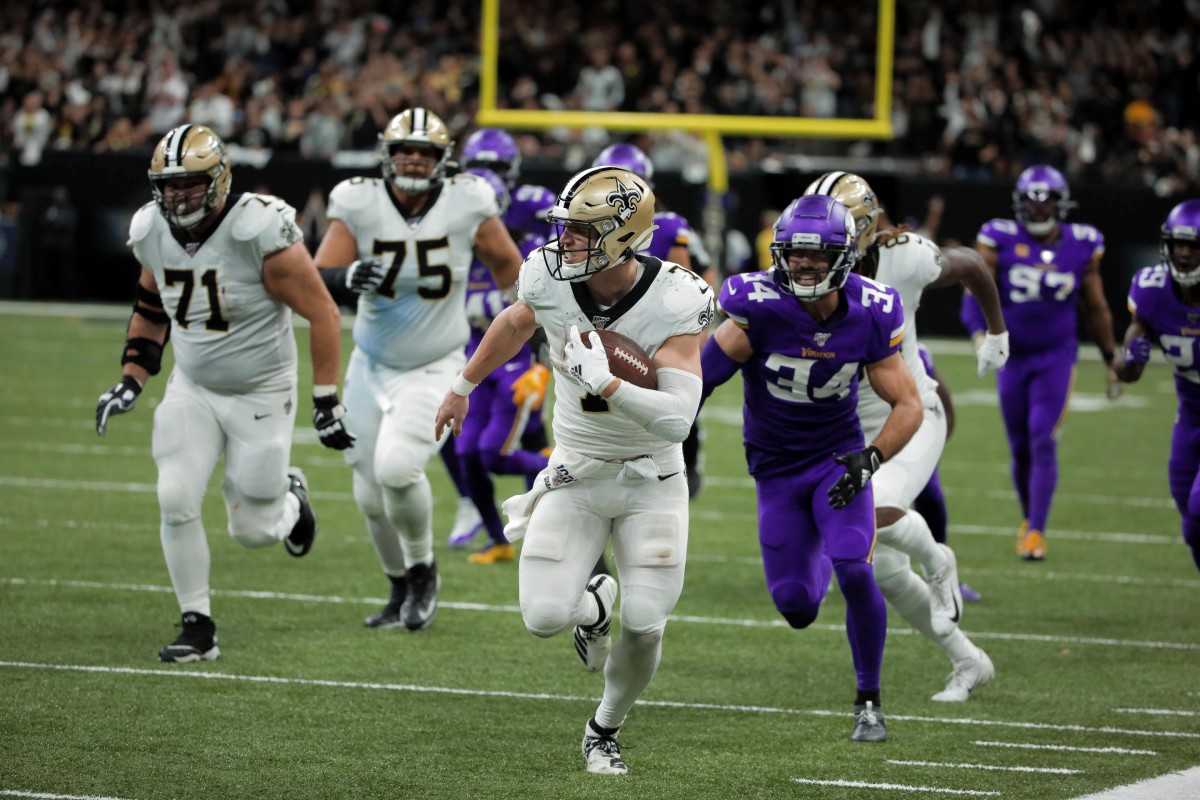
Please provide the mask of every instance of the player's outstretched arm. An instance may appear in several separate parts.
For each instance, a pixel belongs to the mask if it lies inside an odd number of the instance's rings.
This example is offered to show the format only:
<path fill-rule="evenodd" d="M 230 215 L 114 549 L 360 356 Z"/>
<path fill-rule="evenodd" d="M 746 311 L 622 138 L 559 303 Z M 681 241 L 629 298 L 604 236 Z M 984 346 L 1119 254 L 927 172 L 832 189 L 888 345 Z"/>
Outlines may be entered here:
<path fill-rule="evenodd" d="M 716 388 L 729 380 L 753 354 L 753 348 L 745 331 L 728 318 L 721 323 L 704 347 L 701 356 L 703 385 L 702 400 L 707 399 Z"/>
<path fill-rule="evenodd" d="M 451 425 L 454 434 L 458 436 L 469 407 L 468 396 L 477 385 L 497 368 L 512 359 L 532 336 L 539 326 L 533 310 L 521 300 L 517 300 L 499 313 L 489 326 L 477 349 L 441 403 L 435 421 L 435 436 L 439 441 L 445 428 Z"/>
<path fill-rule="evenodd" d="M 1002 311 L 998 289 L 992 272 L 984 255 L 978 251 L 963 247 L 955 247 L 942 250 L 943 264 L 941 276 L 929 286 L 934 288 L 956 284 L 963 286 L 975 299 L 986 323 L 986 331 L 977 348 L 978 370 L 981 377 L 987 370 L 998 370 L 1006 364 L 1009 353 L 1008 333 Z"/>
<path fill-rule="evenodd" d="M 133 410 L 138 396 L 149 377 L 160 372 L 162 352 L 170 332 L 170 320 L 165 311 L 158 287 L 152 273 L 143 266 L 136 286 L 133 310 L 127 328 L 127 337 L 121 360 L 122 376 L 120 381 L 101 395 L 98 401 L 96 412 L 97 433 L 101 436 L 105 434 L 109 418 Z"/>

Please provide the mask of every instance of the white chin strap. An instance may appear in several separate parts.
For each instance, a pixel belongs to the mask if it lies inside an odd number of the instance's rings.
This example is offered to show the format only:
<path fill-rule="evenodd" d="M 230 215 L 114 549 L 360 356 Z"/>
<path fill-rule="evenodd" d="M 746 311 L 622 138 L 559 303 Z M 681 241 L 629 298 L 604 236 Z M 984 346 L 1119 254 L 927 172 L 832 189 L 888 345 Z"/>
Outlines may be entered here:
<path fill-rule="evenodd" d="M 1056 220 L 1051 219 L 1046 221 L 1040 222 L 1025 221 L 1023 225 L 1029 233 L 1035 236 L 1042 236 L 1048 234 L 1058 225 Z"/>
<path fill-rule="evenodd" d="M 429 178 L 419 178 L 397 175 L 393 179 L 393 183 L 399 190 L 412 193 L 426 192 L 432 187 L 432 180 Z"/>
<path fill-rule="evenodd" d="M 179 227 L 186 228 L 190 228 L 201 222 L 205 217 L 207 213 L 207 208 L 202 206 L 195 211 L 188 214 L 173 214 L 173 223 Z"/>

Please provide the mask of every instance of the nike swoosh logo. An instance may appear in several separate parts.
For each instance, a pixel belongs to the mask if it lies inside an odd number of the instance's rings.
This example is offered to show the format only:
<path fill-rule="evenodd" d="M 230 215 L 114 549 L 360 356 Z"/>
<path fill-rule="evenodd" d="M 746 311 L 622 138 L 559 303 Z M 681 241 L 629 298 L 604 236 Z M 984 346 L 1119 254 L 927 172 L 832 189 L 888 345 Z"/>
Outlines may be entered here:
<path fill-rule="evenodd" d="M 664 481 L 680 473 L 678 471 L 665 475 L 661 475 L 657 476 L 659 481 Z"/>
<path fill-rule="evenodd" d="M 951 617 L 951 621 L 957 624 L 960 618 L 960 612 L 961 610 L 958 602 L 956 598 L 951 598 L 954 600 L 955 610 L 955 614 Z"/>
<path fill-rule="evenodd" d="M 731 283 L 728 287 L 728 292 L 732 295 L 736 294 L 736 286 Z"/>
<path fill-rule="evenodd" d="M 255 413 L 254 416 L 255 420 L 260 420 L 266 417 L 270 416 L 270 412 L 262 414 Z"/>
<path fill-rule="evenodd" d="M 522 367 L 522 364 L 505 364 L 505 371 L 510 372 Z"/>

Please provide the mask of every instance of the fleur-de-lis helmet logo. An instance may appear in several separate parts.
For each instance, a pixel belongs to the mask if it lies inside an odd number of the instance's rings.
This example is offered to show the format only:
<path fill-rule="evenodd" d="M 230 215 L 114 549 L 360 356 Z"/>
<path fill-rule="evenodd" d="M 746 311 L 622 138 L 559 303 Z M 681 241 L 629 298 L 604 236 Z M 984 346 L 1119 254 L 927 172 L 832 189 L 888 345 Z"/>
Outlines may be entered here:
<path fill-rule="evenodd" d="M 627 221 L 636 213 L 638 206 L 642 199 L 642 194 L 635 186 L 631 188 L 626 186 L 619 178 L 614 178 L 617 188 L 607 194 L 606 201 L 615 208 L 617 214 L 623 222 Z"/>

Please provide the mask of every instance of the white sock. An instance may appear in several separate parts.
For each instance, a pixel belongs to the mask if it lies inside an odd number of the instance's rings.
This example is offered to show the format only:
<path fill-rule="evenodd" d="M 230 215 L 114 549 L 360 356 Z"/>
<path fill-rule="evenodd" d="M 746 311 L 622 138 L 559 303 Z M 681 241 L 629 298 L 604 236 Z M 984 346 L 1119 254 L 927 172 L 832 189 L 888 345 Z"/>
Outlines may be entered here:
<path fill-rule="evenodd" d="M 975 656 L 975 646 L 957 627 L 947 636 L 940 636 L 931 629 L 931 593 L 927 583 L 915 574 L 909 567 L 883 576 L 875 576 L 880 590 L 889 605 L 926 638 L 942 649 L 955 664 Z"/>
<path fill-rule="evenodd" d="M 946 557 L 934 539 L 928 524 L 920 514 L 910 509 L 894 524 L 878 530 L 877 534 L 880 541 L 908 555 L 918 563 L 927 576 L 931 576 L 946 565 Z"/>
<path fill-rule="evenodd" d="M 194 612 L 212 617 L 209 593 L 210 553 L 201 519 L 197 518 L 180 524 L 162 522 L 160 535 L 164 556 L 178 602 L 182 612 Z"/>
<path fill-rule="evenodd" d="M 605 683 L 603 698 L 595 714 L 596 723 L 607 728 L 619 728 L 623 723 L 629 711 L 653 678 L 661 656 L 662 646 L 662 630 L 646 634 L 632 634 L 624 631 L 615 642 L 604 669 Z"/>
<path fill-rule="evenodd" d="M 280 518 L 272 530 L 272 536 L 280 541 L 286 539 L 291 533 L 300 516 L 300 502 L 298 497 L 289 490 L 284 497 Z"/>
<path fill-rule="evenodd" d="M 423 473 L 419 480 L 403 488 L 382 487 L 385 511 L 388 519 L 398 533 L 406 567 L 410 567 L 416 564 L 431 564 L 433 560 L 432 508 L 433 504 L 431 488 L 427 478 Z"/>

